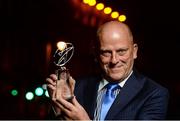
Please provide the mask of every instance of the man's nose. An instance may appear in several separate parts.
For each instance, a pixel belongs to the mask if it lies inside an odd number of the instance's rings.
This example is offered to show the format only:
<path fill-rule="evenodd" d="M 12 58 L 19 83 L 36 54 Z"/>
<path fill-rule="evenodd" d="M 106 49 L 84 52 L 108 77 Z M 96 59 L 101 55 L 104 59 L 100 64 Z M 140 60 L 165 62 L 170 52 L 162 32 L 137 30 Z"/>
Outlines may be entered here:
<path fill-rule="evenodd" d="M 112 55 L 111 59 L 111 63 L 114 64 L 118 63 L 118 56 L 116 52 L 113 52 Z"/>

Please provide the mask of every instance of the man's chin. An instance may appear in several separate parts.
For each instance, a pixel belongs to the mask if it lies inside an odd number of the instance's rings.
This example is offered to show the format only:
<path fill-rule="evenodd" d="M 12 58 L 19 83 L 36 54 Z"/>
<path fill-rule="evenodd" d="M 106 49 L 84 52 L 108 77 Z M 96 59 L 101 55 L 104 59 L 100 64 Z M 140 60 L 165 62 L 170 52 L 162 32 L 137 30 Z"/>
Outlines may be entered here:
<path fill-rule="evenodd" d="M 109 77 L 110 81 L 115 82 L 119 82 L 123 79 L 118 75 L 112 75 L 110 76 Z"/>

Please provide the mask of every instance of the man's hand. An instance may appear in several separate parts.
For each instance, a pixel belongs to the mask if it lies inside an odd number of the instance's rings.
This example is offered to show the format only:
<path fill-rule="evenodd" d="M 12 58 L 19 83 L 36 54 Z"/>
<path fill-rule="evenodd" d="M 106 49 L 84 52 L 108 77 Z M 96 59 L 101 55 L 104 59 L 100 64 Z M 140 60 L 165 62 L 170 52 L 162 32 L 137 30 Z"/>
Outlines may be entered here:
<path fill-rule="evenodd" d="M 55 74 L 51 74 L 48 79 L 47 77 L 46 80 L 48 93 L 52 101 L 52 107 L 55 112 L 55 115 L 60 115 L 61 113 L 61 109 L 59 108 L 58 107 L 59 104 L 58 103 L 56 100 L 56 94 L 57 90 L 56 92 L 57 88 L 56 89 L 57 85 L 56 87 L 57 83 L 57 76 Z"/>
<path fill-rule="evenodd" d="M 51 74 L 48 79 L 47 77 L 46 80 L 48 93 L 50 97 L 52 100 L 56 100 L 56 92 L 57 88 L 56 90 L 57 80 L 57 76 L 55 74 Z"/>
<path fill-rule="evenodd" d="M 79 104 L 75 97 L 75 95 L 72 100 L 70 101 L 72 102 L 69 102 L 66 100 L 62 98 L 58 99 L 57 98 L 57 102 L 59 102 L 58 106 L 60 107 L 62 112 L 64 112 L 65 116 L 66 119 L 71 120 L 90 120 L 90 119 L 87 113 L 83 107 Z"/>
<path fill-rule="evenodd" d="M 54 111 L 55 109 L 55 114 L 57 115 L 61 114 L 61 109 L 59 105 L 60 105 L 57 101 L 57 99 L 62 98 L 66 99 L 65 98 L 66 93 L 67 94 L 71 94 L 73 97 L 74 93 L 75 81 L 70 75 L 68 82 L 69 80 L 69 85 L 67 85 L 66 81 L 64 77 L 62 76 L 64 75 L 60 76 L 60 80 L 57 80 L 57 76 L 55 74 L 51 74 L 49 77 L 49 78 L 46 79 L 47 87 L 49 95 L 52 100 L 52 104 Z M 67 87 L 68 86 L 69 86 L 69 88 Z"/>

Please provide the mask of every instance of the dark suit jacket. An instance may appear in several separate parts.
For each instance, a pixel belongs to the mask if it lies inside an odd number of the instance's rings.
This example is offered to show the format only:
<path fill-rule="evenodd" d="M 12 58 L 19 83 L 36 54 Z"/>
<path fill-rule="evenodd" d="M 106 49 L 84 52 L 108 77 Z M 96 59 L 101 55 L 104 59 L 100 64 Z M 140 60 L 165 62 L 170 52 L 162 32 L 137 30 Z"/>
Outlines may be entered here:
<path fill-rule="evenodd" d="M 169 95 L 168 90 L 158 84 L 150 79 L 134 71 L 133 73 L 127 81 L 116 98 L 109 111 L 105 119 L 108 120 L 124 120 L 128 119 L 131 120 L 135 119 L 139 119 L 143 120 L 144 119 L 148 120 L 153 119 L 165 119 L 168 105 L 168 101 Z M 96 76 L 94 77 L 90 77 L 81 79 L 76 82 L 75 93 L 76 97 L 81 105 L 83 106 L 89 115 L 91 119 L 93 119 L 96 106 L 96 101 L 97 93 L 99 82 L 102 78 L 100 76 Z"/>

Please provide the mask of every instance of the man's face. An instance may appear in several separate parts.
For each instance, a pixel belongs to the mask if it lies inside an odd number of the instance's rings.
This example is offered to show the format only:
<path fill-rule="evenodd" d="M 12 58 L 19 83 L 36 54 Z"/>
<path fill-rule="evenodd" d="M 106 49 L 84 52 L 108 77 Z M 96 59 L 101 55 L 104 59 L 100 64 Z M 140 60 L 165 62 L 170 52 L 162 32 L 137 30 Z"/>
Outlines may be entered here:
<path fill-rule="evenodd" d="M 137 56 L 137 46 L 135 43 L 134 45 L 132 39 L 128 34 L 124 32 L 118 32 L 114 31 L 116 32 L 103 32 L 100 37 L 100 56 L 99 54 L 101 68 L 102 68 L 105 74 L 105 77 L 111 80 L 112 81 L 121 81 L 128 76 L 128 75 L 131 71 L 134 63 L 134 60 Z"/>

